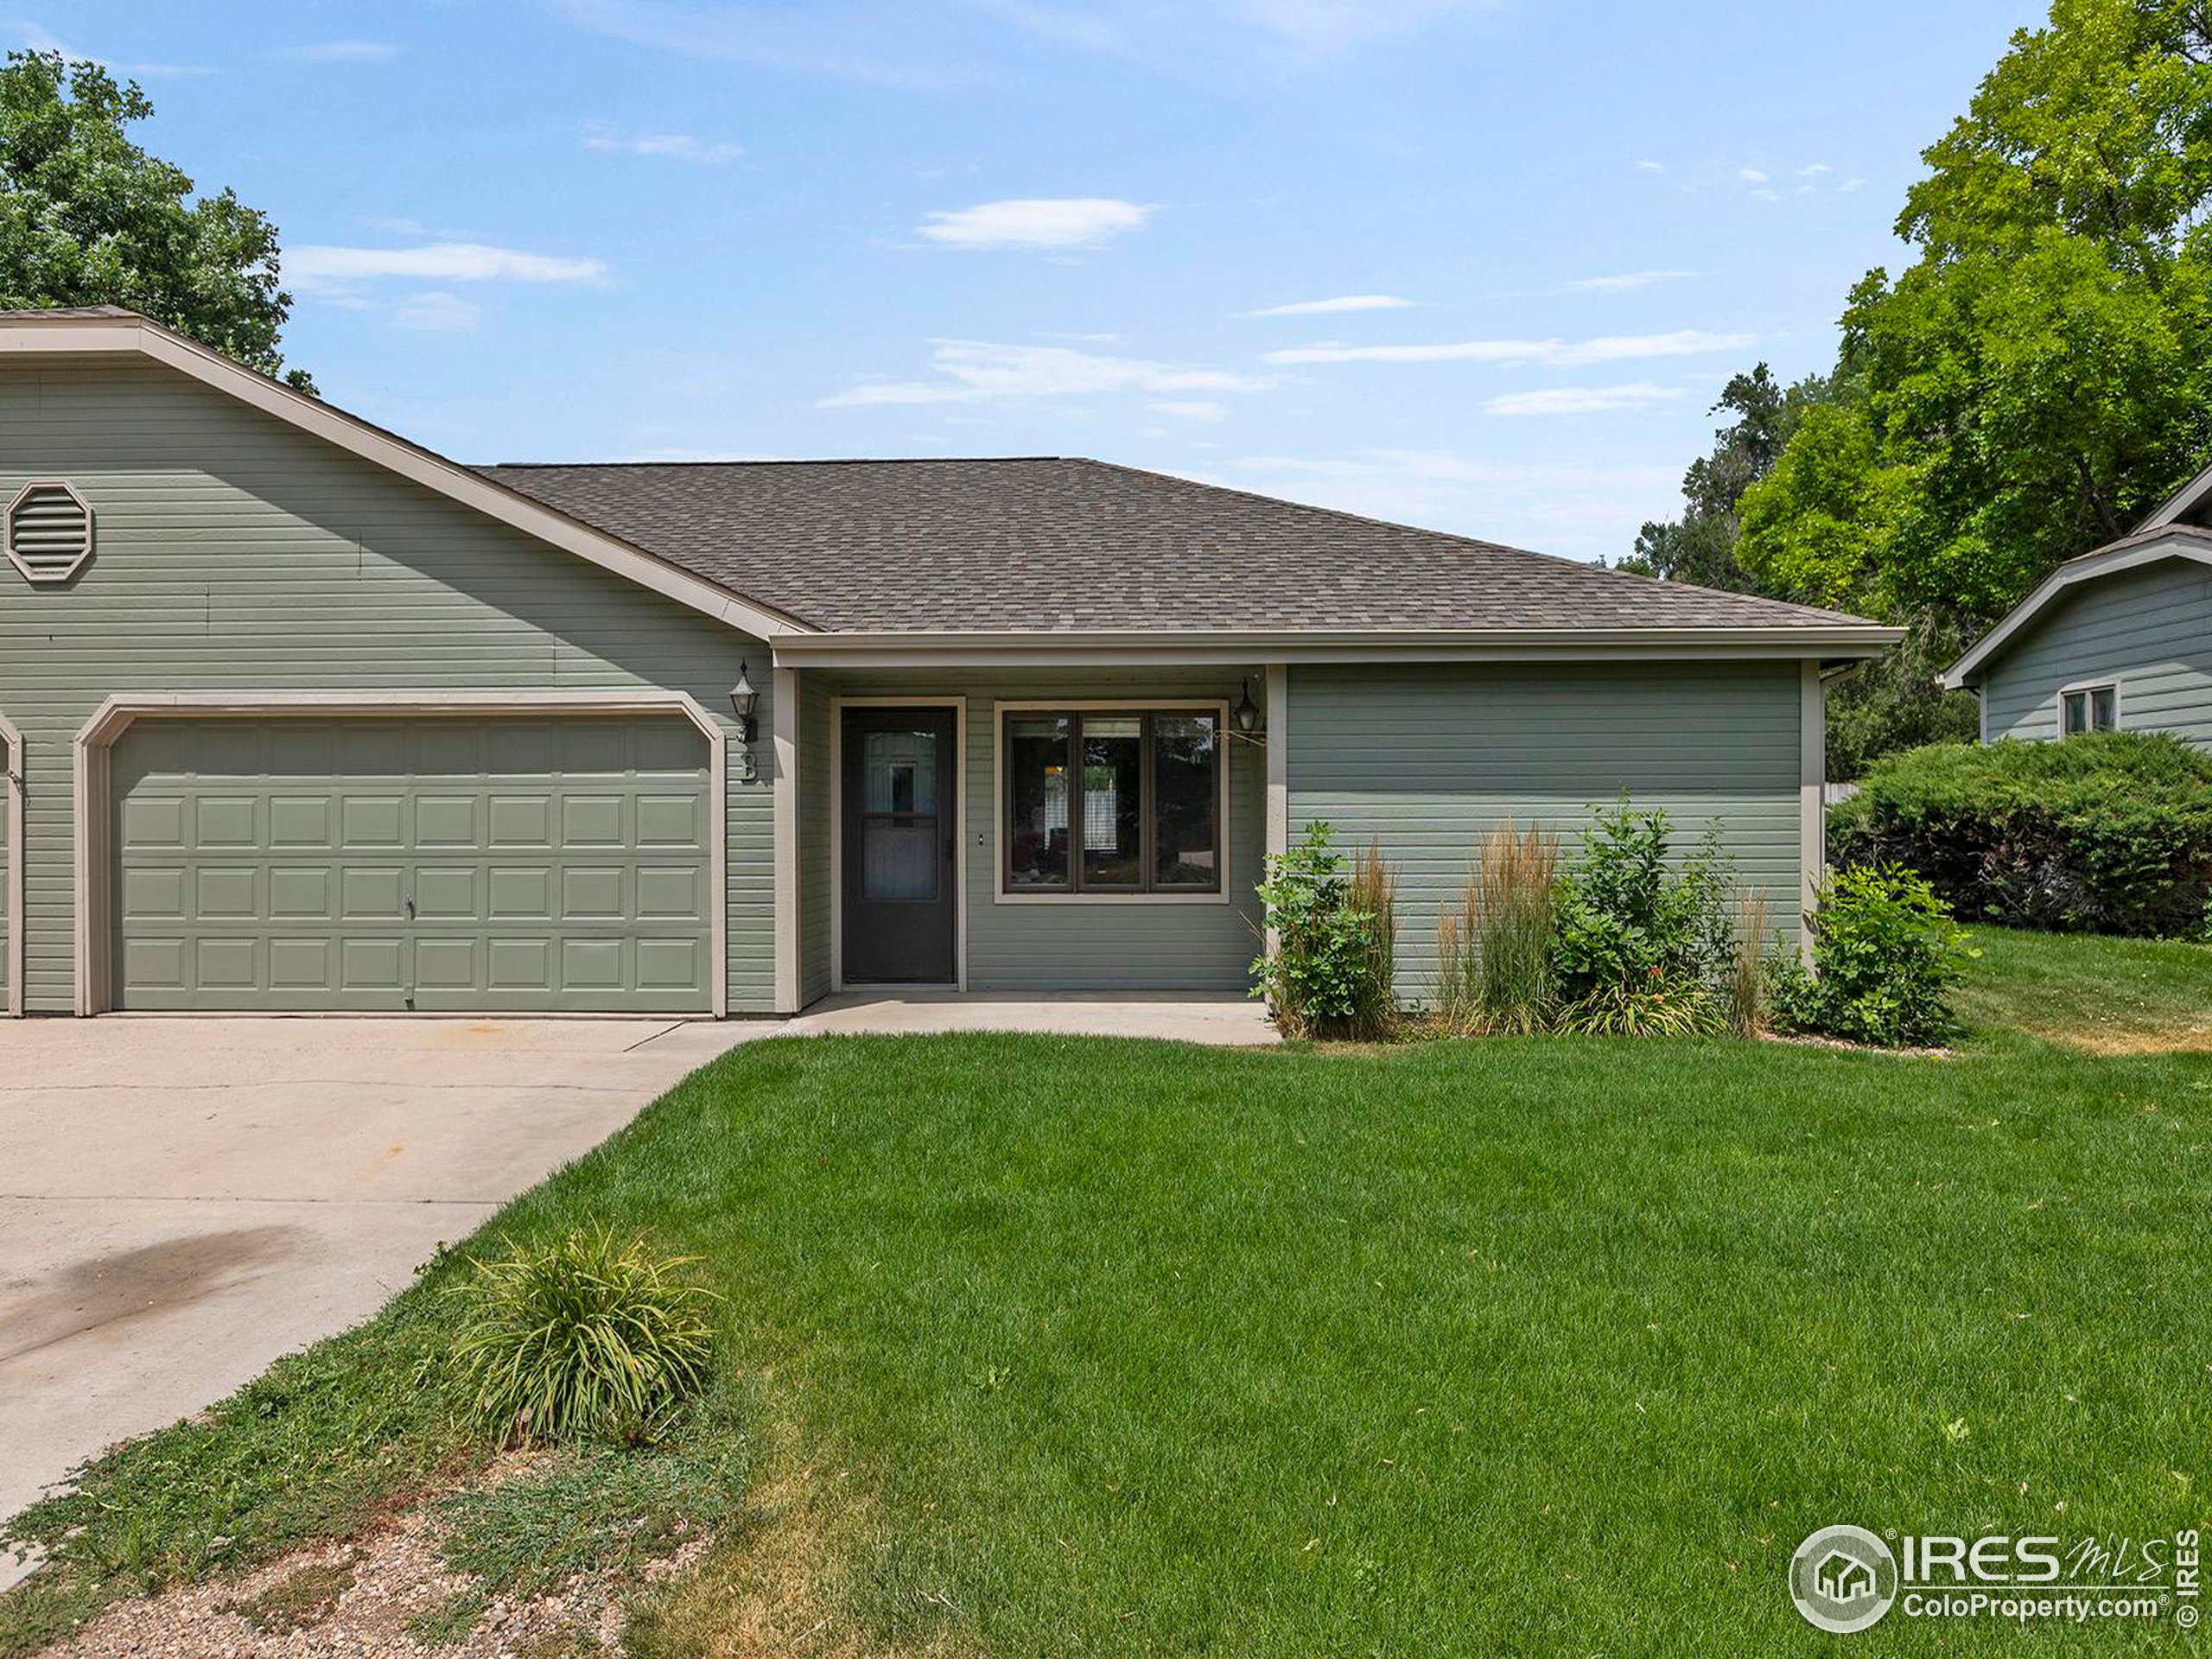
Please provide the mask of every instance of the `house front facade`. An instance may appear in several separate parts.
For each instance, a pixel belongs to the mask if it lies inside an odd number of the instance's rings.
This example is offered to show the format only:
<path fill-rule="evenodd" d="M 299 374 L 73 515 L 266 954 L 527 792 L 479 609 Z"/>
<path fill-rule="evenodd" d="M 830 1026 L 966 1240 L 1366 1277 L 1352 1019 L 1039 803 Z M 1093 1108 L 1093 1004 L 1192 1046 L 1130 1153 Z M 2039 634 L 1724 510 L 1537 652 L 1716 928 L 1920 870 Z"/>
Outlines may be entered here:
<path fill-rule="evenodd" d="M 1234 990 L 1248 985 L 1263 861 L 1321 819 L 1348 845 L 1377 840 L 1401 875 L 1401 958 L 1415 995 L 1433 963 L 1433 910 L 1455 894 L 1483 832 L 1504 819 L 1571 828 L 1622 791 L 1673 814 L 1688 842 L 1717 823 L 1738 876 L 1792 925 L 1821 861 L 1821 668 L 1873 653 L 1893 632 L 1840 614 L 1706 591 L 1091 461 L 1059 460 L 462 467 L 130 314 L 103 309 L 0 316 L 0 476 L 9 569 L 0 572 L 0 740 L 6 754 L 0 981 L 10 1013 L 256 1012 L 790 1014 L 838 988 L 925 985 L 980 990 Z"/>

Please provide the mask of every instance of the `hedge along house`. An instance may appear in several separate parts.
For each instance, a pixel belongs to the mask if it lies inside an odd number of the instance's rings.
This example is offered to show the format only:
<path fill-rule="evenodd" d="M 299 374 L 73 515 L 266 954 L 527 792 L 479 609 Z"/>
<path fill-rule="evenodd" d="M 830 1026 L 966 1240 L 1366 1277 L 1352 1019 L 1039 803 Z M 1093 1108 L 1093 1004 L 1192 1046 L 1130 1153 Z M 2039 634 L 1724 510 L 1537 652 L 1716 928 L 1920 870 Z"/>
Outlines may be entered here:
<path fill-rule="evenodd" d="M 2101 729 L 2172 731 L 2198 747 L 2212 747 L 2212 468 L 2206 469 L 2160 505 L 2129 535 L 2061 564 L 1942 676 L 1946 688 L 1974 690 L 1980 701 L 1982 741 L 2013 737 L 2040 741 Z"/>
<path fill-rule="evenodd" d="M 1435 906 L 1455 893 L 1480 834 L 1504 817 L 1568 825 L 1624 788 L 1698 831 L 1719 821 L 1739 871 L 1793 917 L 1821 858 L 1821 664 L 1872 654 L 1894 632 L 1840 614 L 1662 583 L 1497 546 L 1079 460 L 461 467 L 130 314 L 102 309 L 0 315 L 0 480 L 10 569 L 0 572 L 0 728 L 7 750 L 4 985 L 10 1010 L 790 1013 L 836 988 L 886 983 L 982 989 L 1233 990 L 1248 983 L 1262 861 L 1317 818 L 1382 845 L 1402 874 L 1409 984 L 1421 983 Z"/>

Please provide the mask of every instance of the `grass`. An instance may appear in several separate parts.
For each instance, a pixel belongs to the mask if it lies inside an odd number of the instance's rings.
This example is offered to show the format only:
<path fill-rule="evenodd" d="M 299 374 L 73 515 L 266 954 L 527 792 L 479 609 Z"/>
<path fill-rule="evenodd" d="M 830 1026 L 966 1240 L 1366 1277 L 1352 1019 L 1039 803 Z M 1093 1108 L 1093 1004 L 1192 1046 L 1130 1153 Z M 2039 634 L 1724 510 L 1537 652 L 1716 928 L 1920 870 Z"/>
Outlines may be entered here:
<path fill-rule="evenodd" d="M 1237 1052 L 1040 1036 L 817 1039 L 751 1045 L 688 1079 L 618 1137 L 508 1208 L 487 1233 L 538 1238 L 600 1222 L 695 1255 L 777 1433 L 790 1440 L 753 1520 L 648 1608 L 646 1652 L 733 1651 L 770 1594 L 864 1646 L 1001 1654 L 1827 1653 L 1783 1588 L 1789 1554 L 1818 1525 L 2149 1536 L 2212 1525 L 2212 1317 L 2202 1292 L 2203 1217 L 2212 1207 L 2212 1055 L 2098 1055 L 1988 1029 L 1943 1060 L 1743 1042 L 1535 1039 Z M 2131 1017 L 2186 1026 L 2209 1001 L 2202 952 L 1986 936 L 1973 1017 L 1987 1027 L 2048 1008 L 2063 958 L 2141 964 Z M 1853 1651 L 1954 1654 L 2174 1643 L 2164 1625 L 2060 1635 L 1892 1616 Z M 365 1493 L 342 1469 L 226 1520 L 257 1551 Z M 183 1486 L 158 1478 L 174 1430 L 91 1477 L 96 1500 L 129 1505 L 148 1480 L 183 1535 L 206 1530 Z M 408 1349 L 390 1332 L 325 1344 L 321 1365 L 404 1369 Z M 297 1442 L 226 1408 L 212 1430 L 241 1462 Z M 819 1554 L 810 1600 L 776 1575 Z M 202 1543 L 155 1560 L 220 1566 Z M 2086 1003 L 2095 982 L 2077 972 L 2063 999 Z M 351 1431 L 315 1413 L 334 1455 Z"/>
<path fill-rule="evenodd" d="M 1972 941 L 1985 955 L 1957 1000 L 1967 1019 L 1985 1027 L 2013 1029 L 2088 1052 L 2116 1056 L 2193 1050 L 2212 1052 L 2212 946 L 2177 941 L 2052 934 L 1996 928 L 1977 928 Z"/>

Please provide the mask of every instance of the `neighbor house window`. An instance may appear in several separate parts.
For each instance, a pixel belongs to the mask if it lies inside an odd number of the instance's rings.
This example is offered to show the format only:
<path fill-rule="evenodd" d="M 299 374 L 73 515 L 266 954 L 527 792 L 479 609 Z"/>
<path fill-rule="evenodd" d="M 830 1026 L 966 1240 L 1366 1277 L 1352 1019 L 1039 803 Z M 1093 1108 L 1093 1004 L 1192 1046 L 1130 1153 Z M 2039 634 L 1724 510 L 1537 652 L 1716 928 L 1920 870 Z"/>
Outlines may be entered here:
<path fill-rule="evenodd" d="M 1008 893 L 1205 893 L 1222 891 L 1221 719 L 1217 711 L 1007 712 L 1003 727 L 1005 888 Z"/>
<path fill-rule="evenodd" d="M 2117 730 L 2117 686 L 2108 684 L 2066 690 L 2060 694 L 2062 735 L 2071 736 L 2088 732 Z"/>

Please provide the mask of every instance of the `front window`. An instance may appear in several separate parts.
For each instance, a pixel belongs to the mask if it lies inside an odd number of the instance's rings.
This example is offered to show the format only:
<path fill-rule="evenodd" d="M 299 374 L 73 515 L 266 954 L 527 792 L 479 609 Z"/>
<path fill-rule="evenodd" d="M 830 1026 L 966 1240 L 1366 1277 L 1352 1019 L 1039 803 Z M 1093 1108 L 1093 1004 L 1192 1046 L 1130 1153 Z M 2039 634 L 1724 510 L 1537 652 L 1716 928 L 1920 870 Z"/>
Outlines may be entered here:
<path fill-rule="evenodd" d="M 1007 714 L 1003 728 L 1006 890 L 1010 893 L 1203 893 L 1221 892 L 1220 718 L 1217 711 L 1117 711 Z"/>
<path fill-rule="evenodd" d="M 2063 735 L 2069 737 L 2088 732 L 2117 730 L 2117 686 L 2108 685 L 2070 689 L 2060 694 Z"/>

